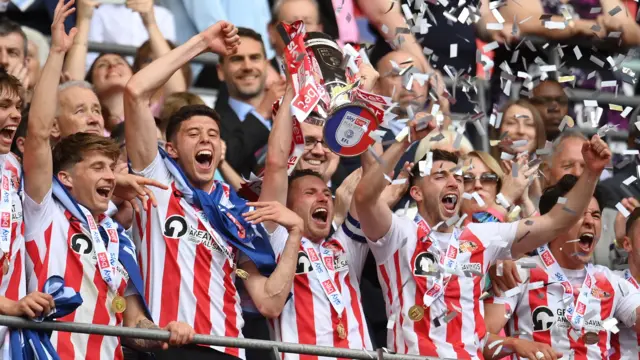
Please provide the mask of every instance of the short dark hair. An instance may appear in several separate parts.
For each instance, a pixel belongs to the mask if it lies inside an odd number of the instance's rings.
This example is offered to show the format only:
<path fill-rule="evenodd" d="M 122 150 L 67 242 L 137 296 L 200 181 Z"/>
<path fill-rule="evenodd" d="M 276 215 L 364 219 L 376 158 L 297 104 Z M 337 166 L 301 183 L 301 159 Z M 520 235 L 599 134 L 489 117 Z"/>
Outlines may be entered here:
<path fill-rule="evenodd" d="M 252 39 L 260 43 L 261 45 L 262 53 L 265 58 L 266 58 L 266 51 L 264 43 L 261 35 L 255 31 L 249 28 L 241 27 L 237 27 L 238 31 L 237 35 L 241 38 L 244 37 Z M 220 56 L 219 59 L 220 64 L 224 63 L 225 56 Z"/>
<path fill-rule="evenodd" d="M 15 96 L 19 96 L 22 100 L 23 88 L 21 82 L 15 77 L 7 73 L 5 69 L 0 69 L 0 95 Z"/>
<path fill-rule="evenodd" d="M 26 35 L 18 23 L 10 19 L 3 15 L 0 19 L 0 37 L 5 37 L 13 33 L 19 34 L 23 39 L 24 44 L 23 45 L 23 56 L 26 58 L 28 51 L 28 40 Z"/>
<path fill-rule="evenodd" d="M 113 139 L 97 135 L 82 132 L 73 134 L 62 139 L 55 146 L 52 154 L 54 175 L 63 170 L 67 169 L 84 160 L 84 156 L 90 152 L 98 152 L 116 161 L 120 155 L 120 150 L 118 145 Z"/>
<path fill-rule="evenodd" d="M 290 185 L 296 180 L 300 178 L 308 176 L 312 176 L 316 177 L 320 179 L 324 182 L 324 179 L 320 173 L 313 170 L 308 169 L 304 169 L 302 170 L 295 170 L 289 175 L 288 180 L 288 184 Z"/>
<path fill-rule="evenodd" d="M 216 123 L 220 124 L 220 117 L 216 111 L 206 105 L 196 104 L 198 105 L 188 105 L 181 108 L 178 111 L 171 115 L 168 121 L 166 131 L 166 135 L 167 141 L 171 141 L 172 137 L 179 131 L 181 123 L 189 119 L 194 116 L 205 116 L 210 118 L 216 122 Z"/>
<path fill-rule="evenodd" d="M 558 183 L 544 190 L 539 202 L 539 206 L 540 214 L 544 215 L 550 211 L 557 203 L 559 198 L 565 196 L 576 184 L 579 178 L 571 174 L 567 174 L 562 177 Z M 605 202 L 604 199 L 604 194 L 601 185 L 597 185 L 592 196 L 595 198 L 601 211 L 604 207 Z"/>
<path fill-rule="evenodd" d="M 455 163 L 453 164 L 458 164 L 459 158 L 455 153 L 444 150 L 435 149 L 430 152 L 434 154 L 432 160 L 435 164 L 436 161 L 447 161 Z M 414 179 L 420 178 L 419 163 L 415 163 L 413 168 L 412 173 Z M 420 161 L 426 160 L 428 151 Z"/>

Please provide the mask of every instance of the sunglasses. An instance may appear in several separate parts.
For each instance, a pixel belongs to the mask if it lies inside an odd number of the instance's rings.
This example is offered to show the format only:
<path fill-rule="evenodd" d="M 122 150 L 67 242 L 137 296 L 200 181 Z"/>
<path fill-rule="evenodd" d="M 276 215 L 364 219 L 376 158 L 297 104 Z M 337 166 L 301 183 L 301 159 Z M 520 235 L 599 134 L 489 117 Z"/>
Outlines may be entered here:
<path fill-rule="evenodd" d="M 495 184 L 498 182 L 499 178 L 497 174 L 493 173 L 484 173 L 477 177 L 470 173 L 468 173 L 463 175 L 463 181 L 465 185 L 470 185 L 476 182 L 476 180 L 480 180 L 480 181 L 482 185 L 489 184 Z"/>

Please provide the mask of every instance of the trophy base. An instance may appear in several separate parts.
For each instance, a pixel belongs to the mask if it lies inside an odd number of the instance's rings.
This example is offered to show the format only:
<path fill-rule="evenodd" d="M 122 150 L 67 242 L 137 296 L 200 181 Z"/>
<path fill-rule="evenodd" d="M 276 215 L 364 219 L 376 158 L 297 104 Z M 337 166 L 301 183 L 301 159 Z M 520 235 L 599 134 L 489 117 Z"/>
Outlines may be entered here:
<path fill-rule="evenodd" d="M 324 140 L 330 150 L 343 157 L 351 157 L 361 155 L 376 141 L 368 135 L 378 127 L 378 122 L 372 111 L 362 105 L 350 103 L 335 108 L 327 118 L 324 127 Z"/>

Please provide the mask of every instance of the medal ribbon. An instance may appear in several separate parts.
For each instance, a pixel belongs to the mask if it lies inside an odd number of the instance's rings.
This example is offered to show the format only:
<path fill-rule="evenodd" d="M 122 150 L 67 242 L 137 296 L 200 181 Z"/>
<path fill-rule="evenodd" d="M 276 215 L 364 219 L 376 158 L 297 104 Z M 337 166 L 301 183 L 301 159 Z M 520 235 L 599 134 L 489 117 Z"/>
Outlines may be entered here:
<path fill-rule="evenodd" d="M 86 218 L 93 246 L 96 253 L 98 268 L 103 279 L 112 290 L 117 293 L 118 285 L 121 275 L 116 271 L 119 255 L 119 243 L 118 226 L 110 217 L 104 216 L 100 224 L 107 234 L 109 239 L 108 244 L 106 248 L 97 224 L 94 218 L 88 210 L 83 205 L 78 205 Z"/>
<path fill-rule="evenodd" d="M 640 286 L 636 280 L 631 273 L 629 269 L 625 269 L 624 274 L 624 276 L 625 280 L 629 281 L 636 289 L 640 289 Z"/>
<path fill-rule="evenodd" d="M 595 281 L 593 274 L 594 271 L 592 263 L 586 266 L 587 273 L 584 281 L 582 285 L 577 299 L 574 305 L 573 294 L 573 287 L 549 249 L 546 244 L 538 248 L 538 253 L 546 269 L 552 273 L 552 277 L 562 285 L 564 289 L 563 302 L 567 297 L 571 297 L 565 310 L 565 316 L 572 326 L 577 331 L 581 331 L 584 324 L 584 317 L 588 302 L 588 298 Z"/>
<path fill-rule="evenodd" d="M 454 228 L 454 231 L 449 239 L 445 256 L 439 256 L 439 265 L 443 267 L 447 275 L 439 276 L 432 276 L 427 281 L 432 283 L 423 296 L 424 305 L 428 307 L 437 299 L 444 294 L 446 286 L 444 283 L 445 277 L 449 280 L 450 274 L 456 273 L 457 267 L 457 258 L 459 250 L 459 245 L 457 232 Z M 417 234 L 418 241 L 432 240 L 430 235 L 431 229 L 425 220 L 418 213 L 414 219 L 414 222 L 418 225 Z M 439 246 L 435 246 L 435 250 L 440 254 Z"/>
<path fill-rule="evenodd" d="M 12 229 L 12 199 L 10 191 L 11 187 L 11 173 L 7 168 L 7 160 L 6 160 L 2 167 L 1 175 L 0 204 L 0 249 L 3 255 L 7 257 L 6 262 L 10 256 L 11 233 Z"/>
<path fill-rule="evenodd" d="M 320 247 L 320 254 L 318 254 L 310 241 L 303 238 L 301 243 L 304 250 L 311 262 L 315 273 L 321 283 L 324 292 L 339 317 L 341 317 L 345 307 L 342 296 L 333 280 L 335 271 L 333 251 L 323 246 Z"/>

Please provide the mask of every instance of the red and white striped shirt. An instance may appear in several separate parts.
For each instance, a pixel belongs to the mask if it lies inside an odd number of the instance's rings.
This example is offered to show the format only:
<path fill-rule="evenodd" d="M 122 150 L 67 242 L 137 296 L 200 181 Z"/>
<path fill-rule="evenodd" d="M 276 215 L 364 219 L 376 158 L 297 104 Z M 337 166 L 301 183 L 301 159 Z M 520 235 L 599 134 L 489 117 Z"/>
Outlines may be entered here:
<path fill-rule="evenodd" d="M 175 187 L 173 178 L 159 153 L 153 162 L 139 174 L 145 177 L 156 180 L 169 186 L 168 190 L 151 187 L 159 205 L 152 208 L 136 218 L 133 231 L 144 281 L 146 300 L 155 323 L 162 327 L 173 321 L 180 321 L 191 325 L 196 333 L 232 337 L 242 337 L 241 330 L 244 324 L 241 310 L 239 294 L 234 284 L 236 275 L 233 267 L 194 213 L 184 210 L 191 206 Z M 238 357 L 244 358 L 244 350 L 235 348 L 212 347 L 217 350 Z M 234 263 L 238 258 L 238 251 L 225 243 L 224 238 L 217 236 L 234 256 Z"/>
<path fill-rule="evenodd" d="M 376 242 L 368 242 L 378 265 L 378 275 L 385 297 L 387 316 L 394 327 L 388 331 L 387 347 L 399 353 L 416 354 L 444 358 L 456 358 L 460 359 L 481 358 L 486 332 L 483 317 L 484 310 L 483 303 L 478 300 L 482 291 L 481 276 L 452 275 L 441 298 L 435 300 L 431 306 L 424 309 L 424 319 L 414 322 L 408 316 L 409 309 L 415 305 L 422 307 L 428 277 L 422 273 L 426 262 L 436 263 L 438 258 L 429 247 L 429 242 L 418 241 L 418 226 L 409 218 L 393 214 L 392 224 L 387 234 Z M 457 257 L 457 271 L 485 273 L 493 259 L 510 258 L 510 248 L 517 230 L 517 223 L 497 223 L 475 224 L 469 225 L 459 237 L 459 253 Z M 436 239 L 443 254 L 452 234 L 432 232 L 431 236 Z M 442 317 L 449 311 L 457 311 L 458 315 L 446 324 Z"/>
<path fill-rule="evenodd" d="M 512 297 L 498 297 L 487 301 L 506 305 L 508 314 L 513 314 L 508 322 L 507 333 L 512 336 L 547 344 L 566 358 L 582 360 L 606 359 L 610 348 L 611 333 L 602 326 L 605 319 L 614 318 L 630 327 L 635 323 L 635 311 L 640 305 L 640 293 L 627 282 L 614 275 L 610 269 L 599 265 L 594 265 L 594 273 L 595 283 L 592 287 L 585 315 L 583 332 L 598 332 L 599 340 L 597 344 L 587 345 L 582 338 L 576 340 L 570 335 L 571 325 L 565 317 L 565 306 L 563 302 L 564 286 L 556 280 L 550 270 L 546 270 L 539 256 L 518 259 L 519 264 L 534 263 L 538 266 L 533 269 L 520 269 L 520 276 L 524 282 L 519 285 L 520 292 Z M 578 270 L 562 269 L 573 287 L 575 303 L 587 273 L 586 269 Z"/>
<path fill-rule="evenodd" d="M 359 282 L 368 251 L 366 243 L 356 241 L 347 235 L 350 231 L 346 221 L 328 240 L 318 244 L 310 243 L 319 254 L 320 247 L 327 247 L 334 250 L 333 264 L 335 269 L 333 280 L 342 296 L 344 307 L 340 320 L 324 292 L 321 282 L 316 275 L 309 257 L 301 245 L 298 255 L 298 262 L 291 297 L 287 302 L 279 318 L 270 322 L 273 328 L 274 340 L 295 343 L 356 349 L 372 349 L 372 346 L 361 302 L 360 286 Z M 288 235 L 287 229 L 279 227 L 271 236 L 271 243 L 278 260 L 284 250 Z M 330 358 L 306 355 L 283 353 L 281 359 L 292 360 L 322 360 Z M 348 336 L 342 340 L 338 335 L 337 326 L 341 322 Z"/>
<path fill-rule="evenodd" d="M 637 334 L 636 331 L 625 326 L 619 326 L 620 331 L 616 334 L 612 334 L 611 341 L 611 345 L 616 351 L 611 355 L 610 360 L 640 360 L 640 334 Z M 640 287 L 638 283 L 627 270 L 621 271 L 612 271 L 617 275 L 629 282 L 633 287 L 640 290 Z"/>
<path fill-rule="evenodd" d="M 81 294 L 84 303 L 73 312 L 59 320 L 64 321 L 116 326 L 122 326 L 123 316 L 112 311 L 112 301 L 117 296 L 127 296 L 136 294 L 135 290 L 127 286 L 129 277 L 123 266 L 118 261 L 116 270 L 122 275 L 117 294 L 104 281 L 98 269 L 96 255 L 89 230 L 76 219 L 60 204 L 54 200 L 51 189 L 39 205 L 26 194 L 23 204 L 26 228 L 25 233 L 27 258 L 26 265 L 28 291 L 42 291 L 44 283 L 52 276 L 57 275 L 63 277 L 66 286 L 72 288 Z M 51 341 L 61 359 L 111 360 L 116 359 L 124 359 L 119 337 L 62 332 L 53 332 Z"/>
<path fill-rule="evenodd" d="M 1 270 L 6 260 L 3 253 L 0 261 L 0 295 L 12 300 L 17 301 L 26 295 L 25 257 L 24 238 L 24 229 L 22 203 L 19 190 L 21 182 L 22 170 L 21 166 L 17 159 L 11 153 L 0 155 L 0 169 L 6 169 L 11 175 L 11 186 L 10 191 L 12 199 L 12 211 L 11 238 L 9 270 L 6 275 Z M 5 341 L 8 345 L 8 336 L 7 327 L 0 325 L 0 348 L 4 348 Z"/>

